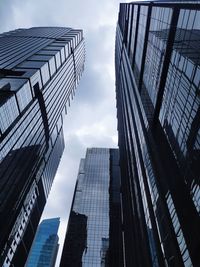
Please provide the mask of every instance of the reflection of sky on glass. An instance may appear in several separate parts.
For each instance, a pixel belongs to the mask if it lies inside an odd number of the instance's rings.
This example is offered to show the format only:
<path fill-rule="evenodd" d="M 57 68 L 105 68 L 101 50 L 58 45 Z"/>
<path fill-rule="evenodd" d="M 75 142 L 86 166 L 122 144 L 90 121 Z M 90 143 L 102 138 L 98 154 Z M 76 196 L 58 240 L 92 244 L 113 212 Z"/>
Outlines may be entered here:
<path fill-rule="evenodd" d="M 78 179 L 77 191 L 74 203 L 73 210 L 78 213 L 83 214 L 87 216 L 87 246 L 84 252 L 83 251 L 82 262 L 83 266 L 101 266 L 102 257 L 105 257 L 105 253 L 108 247 L 109 229 L 109 149 L 97 148 L 99 149 L 87 149 L 86 160 L 81 160 Z"/>
<path fill-rule="evenodd" d="M 53 261 L 56 254 L 57 247 L 58 243 L 58 238 L 57 234 L 60 221 L 59 218 L 51 218 L 53 219 L 49 219 L 43 220 L 39 227 L 33 244 L 30 253 L 29 257 L 26 264 L 26 267 L 46 266 L 50 266 L 51 262 Z"/>

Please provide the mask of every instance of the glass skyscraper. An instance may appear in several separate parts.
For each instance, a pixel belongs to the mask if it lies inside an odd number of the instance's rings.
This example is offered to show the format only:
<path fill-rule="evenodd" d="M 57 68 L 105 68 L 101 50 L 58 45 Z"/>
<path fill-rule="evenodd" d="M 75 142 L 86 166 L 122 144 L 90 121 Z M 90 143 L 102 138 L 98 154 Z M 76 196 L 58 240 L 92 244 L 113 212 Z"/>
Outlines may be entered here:
<path fill-rule="evenodd" d="M 120 197 L 120 182 L 119 159 L 119 154 L 118 149 L 98 148 L 88 148 L 85 159 L 81 159 L 78 176 L 73 199 L 63 250 L 61 260 L 60 267 L 69 266 L 67 267 L 92 266 L 97 266 L 101 267 L 106 266 L 122 266 L 122 243 L 121 220 Z"/>
<path fill-rule="evenodd" d="M 0 256 L 0 266 L 24 266 L 35 232 L 55 175 L 64 148 L 63 131 L 62 127 L 64 115 L 67 111 L 67 106 L 75 94 L 75 90 L 83 70 L 85 54 L 83 35 L 82 30 L 75 30 L 70 28 L 54 27 L 38 27 L 40 28 L 20 29 L 0 34 Z"/>
<path fill-rule="evenodd" d="M 58 218 L 52 218 L 50 219 L 46 219 L 41 222 L 37 230 L 36 235 L 31 248 L 25 267 L 54 267 L 58 250 L 58 236 L 57 234 L 60 221 L 60 219 Z"/>
<path fill-rule="evenodd" d="M 196 1 L 160 1 L 150 2 L 144 1 L 120 5 L 116 37 L 116 89 L 121 173 L 123 177 L 122 181 L 124 240 L 124 249 L 126 256 L 126 266 L 155 266 L 184 267 L 200 266 L 200 219 L 199 215 L 200 209 L 200 63 L 200 4 Z"/>

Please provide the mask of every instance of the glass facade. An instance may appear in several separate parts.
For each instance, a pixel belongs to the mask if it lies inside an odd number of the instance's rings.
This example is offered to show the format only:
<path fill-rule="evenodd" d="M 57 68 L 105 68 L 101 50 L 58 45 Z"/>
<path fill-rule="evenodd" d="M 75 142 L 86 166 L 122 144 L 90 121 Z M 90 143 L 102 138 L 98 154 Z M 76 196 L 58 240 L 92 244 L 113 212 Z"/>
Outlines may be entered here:
<path fill-rule="evenodd" d="M 73 267 L 80 266 L 108 266 L 109 262 L 109 258 L 113 257 L 115 251 L 116 259 L 112 258 L 113 262 L 116 261 L 114 266 L 120 266 L 121 255 L 120 242 L 114 247 L 112 238 L 114 233 L 111 223 L 114 222 L 121 227 L 120 208 L 120 181 L 118 159 L 118 149 L 98 148 L 91 148 L 87 149 L 86 158 L 81 160 L 80 164 L 78 177 L 73 200 L 64 246 L 60 266 L 69 266 Z M 118 241 L 121 240 L 121 232 L 118 231 L 114 234 L 118 237 Z M 115 205 L 115 212 L 113 208 Z M 113 185 L 112 181 L 115 181 Z"/>
<path fill-rule="evenodd" d="M 200 3 L 192 1 L 159 1 L 151 2 L 143 1 L 120 5 L 116 37 L 116 91 L 121 174 L 123 175 L 122 186 L 122 194 L 124 229 L 124 249 L 127 266 L 176 266 L 195 267 L 200 266 L 199 250 L 200 246 L 200 214 L 200 174 L 198 166 L 200 162 L 199 144 L 200 140 L 200 121 L 199 117 L 200 103 L 199 87 L 200 83 L 200 56 L 199 52 L 200 40 Z"/>
<path fill-rule="evenodd" d="M 58 218 L 53 218 L 51 219 L 47 219 L 42 221 L 39 226 L 37 230 L 36 235 L 31 248 L 25 267 L 54 267 L 58 250 L 58 236 L 57 234 L 60 221 L 60 219 Z"/>
<path fill-rule="evenodd" d="M 79 81 L 84 68 L 85 50 L 82 30 L 75 30 L 70 28 L 54 27 L 38 27 L 27 29 L 20 29 L 0 34 L 0 248 L 1 254 L 0 265 L 5 267 L 14 266 L 24 266 L 25 261 L 28 253 L 48 195 L 50 191 L 57 168 L 64 149 L 63 126 L 63 120 L 68 103 L 75 93 L 75 89 Z"/>

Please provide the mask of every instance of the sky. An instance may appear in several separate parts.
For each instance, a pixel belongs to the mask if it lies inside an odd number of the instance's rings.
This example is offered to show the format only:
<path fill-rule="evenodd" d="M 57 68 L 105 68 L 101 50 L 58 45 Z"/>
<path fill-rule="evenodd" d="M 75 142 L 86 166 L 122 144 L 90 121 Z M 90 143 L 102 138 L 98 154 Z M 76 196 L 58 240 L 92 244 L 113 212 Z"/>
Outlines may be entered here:
<path fill-rule="evenodd" d="M 73 194 L 79 166 L 80 159 L 84 157 L 87 147 L 117 147 L 117 129 L 116 112 L 114 58 L 115 32 L 119 6 L 120 1 L 116 0 L 0 0 L 0 33 L 18 28 L 27 28 L 37 26 L 56 26 L 69 27 L 83 29 L 86 49 L 86 56 L 85 69 L 73 100 L 64 121 L 65 150 L 60 163 L 42 218 L 61 217 L 61 222 L 59 232 L 59 240 L 60 246 L 56 266 L 59 266 L 59 262 Z"/>

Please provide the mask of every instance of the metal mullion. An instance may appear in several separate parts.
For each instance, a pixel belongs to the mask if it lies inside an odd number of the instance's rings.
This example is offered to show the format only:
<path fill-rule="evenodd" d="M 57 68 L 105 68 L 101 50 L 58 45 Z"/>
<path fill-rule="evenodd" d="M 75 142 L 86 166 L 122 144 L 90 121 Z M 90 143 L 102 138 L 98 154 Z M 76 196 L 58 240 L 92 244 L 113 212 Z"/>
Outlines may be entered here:
<path fill-rule="evenodd" d="M 58 74 L 55 78 L 51 80 L 51 82 L 48 86 L 48 88 L 46 85 L 45 90 L 44 96 L 45 102 L 48 100 L 49 97 L 51 99 L 52 98 L 52 94 L 54 94 L 54 90 L 49 90 L 51 86 L 55 87 L 54 88 L 60 84 L 62 84 L 63 81 L 67 75 L 69 75 L 70 70 L 72 69 L 70 65 L 66 67 L 66 65 L 70 62 L 65 62 L 65 65 L 62 66 L 62 70 L 58 73 L 57 71 L 55 74 L 55 75 Z M 61 76 L 62 74 L 62 78 Z M 48 92 L 49 91 L 49 94 Z"/>
<path fill-rule="evenodd" d="M 13 42 L 10 42 L 6 40 L 3 42 L 1 43 L 5 46 L 1 46 L 0 49 L 0 56 L 3 55 L 7 58 L 7 56 L 5 54 L 5 49 L 7 54 L 11 51 L 13 51 Z M 22 44 L 21 43 L 23 44 L 21 45 L 22 47 L 24 43 L 20 42 L 19 40 L 15 39 L 15 47 L 16 49 L 21 46 L 18 44 Z"/>
<path fill-rule="evenodd" d="M 149 149 L 150 148 L 149 143 L 148 137 L 146 131 L 144 130 L 145 126 L 143 122 L 142 125 L 141 124 L 143 130 L 144 136 L 146 140 L 148 148 Z M 139 114 L 140 113 L 141 113 L 140 107 L 138 110 L 140 112 L 137 114 L 140 116 L 142 116 L 142 114 Z M 156 173 L 156 171 L 153 165 L 152 165 L 154 173 L 155 171 Z M 156 183 L 160 190 L 160 187 L 157 182 Z M 139 102 L 138 104 L 137 101 L 136 102 L 138 106 Z M 152 160 L 150 156 L 151 162 Z M 135 98 L 136 101 L 137 99 Z"/>
<path fill-rule="evenodd" d="M 164 58 L 163 63 L 162 73 L 161 74 L 159 87 L 156 101 L 154 114 L 153 123 L 153 128 L 157 123 L 162 103 L 165 86 L 167 78 L 168 71 L 171 58 L 171 56 L 173 49 L 174 39 L 175 41 L 176 29 L 177 25 L 179 16 L 179 12 L 180 10 L 175 7 L 173 10 L 171 22 L 167 43 L 165 54 Z"/>
<path fill-rule="evenodd" d="M 121 74 L 121 85 L 120 89 L 121 93 L 120 98 L 121 99 L 120 104 L 121 102 L 120 106 L 123 113 L 123 122 L 124 120 L 123 126 L 124 138 L 126 149 L 125 148 L 126 157 L 130 159 L 130 153 L 128 153 L 131 145 L 128 139 L 128 134 L 130 137 L 130 132 L 129 125 L 130 123 L 128 118 L 127 109 L 126 105 L 124 103 L 128 104 L 127 103 L 127 99 L 126 98 L 124 88 L 125 90 L 124 82 L 125 84 L 125 74 L 123 74 L 124 72 L 124 67 L 122 67 Z M 130 178 L 128 179 L 129 191 L 129 198 L 131 202 L 130 208 L 132 209 L 132 213 L 135 214 L 134 209 L 138 210 L 135 198 L 133 198 L 133 190 L 135 193 L 134 187 L 132 183 L 132 181 Z M 129 169 L 133 169 L 130 166 L 129 161 L 127 161 L 128 165 L 126 165 L 126 169 L 129 177 L 129 172 L 132 171 Z M 134 246 L 134 248 L 136 256 L 141 254 L 138 254 L 138 245 Z M 138 223 L 133 225 L 136 227 L 133 227 L 136 236 L 137 238 L 136 232 L 138 225 Z M 141 263 L 137 256 L 136 260 L 136 264 Z M 135 220 L 134 218 L 133 222 Z"/>
<path fill-rule="evenodd" d="M 155 240 L 155 244 L 157 249 L 157 257 L 159 264 L 159 266 L 165 266 L 164 262 L 163 255 L 160 245 L 159 231 L 157 227 L 156 221 L 156 217 L 154 212 L 153 207 L 150 190 L 149 187 L 148 182 L 148 178 L 145 171 L 145 167 L 144 163 L 143 154 L 140 146 L 140 139 L 138 135 L 136 121 L 137 117 L 133 116 L 133 122 L 134 132 L 136 144 L 139 144 L 139 146 L 137 146 L 137 148 L 139 159 L 140 167 L 141 165 L 142 181 L 144 186 L 146 198 L 147 198 L 147 201 L 149 216 L 152 226 Z M 133 104 L 131 98 L 130 94 L 133 94 L 133 92 L 127 91 L 127 96 L 129 100 L 130 104 L 130 109 L 131 114 L 134 114 L 134 110 L 132 105 L 131 104 Z M 145 141 L 147 137 L 146 134 L 145 129 L 142 124 L 142 120 L 141 123 L 141 128 L 145 139 Z M 139 190 L 137 191 L 141 192 L 141 188 L 140 183 L 138 180 L 139 184 L 138 183 Z M 138 113 L 138 118 L 140 118 L 139 111 Z M 142 202 L 143 210 L 144 208 L 143 204 Z M 145 223 L 146 225 L 146 220 Z"/>
<path fill-rule="evenodd" d="M 140 16 L 140 5 L 138 5 L 137 14 L 136 24 L 135 31 L 135 36 L 134 45 L 133 54 L 132 61 L 130 61 L 131 63 L 131 67 L 133 68 L 135 61 L 136 50 L 138 37 L 139 20 Z"/>
<path fill-rule="evenodd" d="M 18 55 L 17 59 L 15 54 L 10 60 L 8 65 L 7 63 L 7 60 L 4 64 L 4 66 L 6 64 L 6 67 L 7 68 L 12 68 L 19 64 L 23 63 L 28 57 L 33 55 L 33 54 L 37 52 L 41 49 L 44 48 L 44 44 L 47 45 L 49 44 L 47 43 L 43 43 L 43 42 L 39 45 L 41 46 L 37 46 L 36 49 L 33 50 L 32 48 L 36 47 L 35 46 L 31 46 L 31 49 L 30 49 L 26 50 L 26 53 L 22 53 L 18 54 Z"/>
<path fill-rule="evenodd" d="M 153 6 L 154 7 L 158 7 L 171 8 L 175 8 L 187 10 L 200 10 L 200 5 L 198 4 L 190 3 L 186 3 L 189 1 L 185 0 L 185 1 L 183 0 L 182 3 L 179 3 L 175 2 L 177 3 L 169 2 L 165 3 L 161 2 L 157 1 L 159 2 L 152 2 L 148 1 L 147 3 L 147 1 L 141 2 L 134 2 L 137 3 L 138 5 L 149 6 L 151 3 Z"/>
<path fill-rule="evenodd" d="M 138 90 L 141 94 L 142 79 L 143 80 L 144 69 L 146 56 L 148 43 L 149 32 L 151 20 L 152 6 L 152 5 L 151 3 L 148 7 L 148 11 L 146 25 L 145 35 L 144 42 L 143 52 L 141 66 L 140 76 L 139 79 Z"/>
<path fill-rule="evenodd" d="M 137 210 L 140 209 L 139 210 L 142 214 L 142 229 L 144 232 L 147 238 L 148 235 L 146 231 L 147 225 L 145 218 L 145 208 L 143 204 L 141 191 L 141 187 L 137 170 L 137 168 L 136 157 L 135 152 L 133 154 L 134 156 L 133 161 L 134 159 L 134 163 L 135 185 L 138 193 L 139 201 L 139 207 L 136 205 Z M 126 109 L 127 111 L 125 112 L 131 115 L 132 119 L 132 125 L 134 129 L 134 137 L 131 135 L 131 131 L 130 131 L 131 139 L 131 143 L 130 145 L 133 150 L 133 151 L 135 151 L 134 147 L 135 147 L 133 139 L 134 138 L 136 144 L 137 143 L 138 144 L 138 142 L 136 142 L 137 137 L 138 139 L 136 128 L 136 123 L 135 116 L 133 116 L 132 101 L 130 95 L 130 91 L 128 88 L 128 82 L 126 79 L 126 86 L 123 87 L 126 88 L 125 93 L 126 103 L 130 102 L 128 103 L 130 104 L 129 109 L 129 113 L 127 107 Z M 145 251 L 147 254 L 149 258 L 148 257 L 148 262 L 151 262 L 152 259 L 151 256 L 149 244 L 149 238 L 147 242 L 145 242 Z M 130 116 L 128 116 L 127 119 L 128 120 L 129 128 L 130 129 L 130 125 L 131 123 L 129 118 Z M 139 156 L 140 154 L 140 150 L 139 146 L 137 146 L 137 151 Z M 126 69 L 125 71 L 125 66 L 123 66 L 123 71 L 125 76 Z M 142 166 L 141 157 L 140 160 L 141 170 L 142 172 Z M 139 255 L 139 251 L 137 251 L 138 256 Z M 135 189 L 133 187 L 133 189 L 135 193 Z M 141 257 L 140 259 L 140 264 L 141 262 Z M 136 248 L 137 250 L 137 245 Z"/>
<path fill-rule="evenodd" d="M 132 32 L 133 26 L 132 28 L 133 20 L 135 5 L 134 4 L 130 4 L 132 7 L 132 11 L 130 23 L 130 29 L 129 40 L 130 38 L 127 49 L 128 53 L 129 56 L 130 54 L 131 42 L 132 36 Z"/>
<path fill-rule="evenodd" d="M 27 39 L 23 41 L 25 42 L 20 42 L 20 45 L 18 46 L 17 47 L 14 51 L 13 48 L 13 44 L 8 51 L 7 49 L 6 48 L 6 53 L 10 52 L 9 51 L 13 51 L 13 53 L 9 53 L 10 57 L 8 58 L 12 59 L 14 56 L 15 58 L 16 52 L 20 51 L 19 52 L 21 51 L 23 52 L 19 54 L 23 54 L 24 50 L 24 49 L 22 50 L 22 48 L 25 48 L 25 47 L 29 48 L 29 49 L 28 52 L 30 49 L 30 48 L 35 47 L 35 43 L 38 43 L 38 40 L 37 42 L 33 42 L 33 40 L 30 40 L 30 42 L 26 42 L 27 40 Z M 8 59 L 7 53 L 4 57 L 1 57 L 1 60 L 6 59 Z"/>
<path fill-rule="evenodd" d="M 49 111 L 49 119 L 50 121 L 53 114 L 54 114 L 55 119 L 53 121 L 52 119 L 52 124 L 53 124 L 55 120 L 56 122 L 56 117 L 59 117 L 59 111 L 61 115 L 61 110 L 60 112 L 62 105 L 60 104 L 63 104 L 63 109 L 67 101 L 70 96 L 71 90 L 70 92 L 65 90 L 64 89 L 64 93 L 65 91 L 67 92 L 63 95 L 66 96 L 64 100 L 64 96 L 61 100 L 61 97 L 58 102 L 57 101 L 56 106 L 60 106 L 60 107 L 56 113 L 55 114 L 52 112 L 50 113 Z M 66 82 L 67 82 L 67 86 L 70 90 L 71 89 L 70 87 L 74 84 L 73 77 L 72 75 L 70 80 L 70 76 L 68 80 L 67 78 L 67 81 L 63 81 L 64 84 L 61 85 L 63 90 L 65 87 Z M 65 104 L 62 103 L 65 102 Z"/>
<path fill-rule="evenodd" d="M 32 109 L 28 112 L 27 113 L 26 117 L 19 123 L 15 130 L 10 137 L 4 144 L 2 148 L 3 149 L 6 144 L 10 142 L 9 141 L 14 134 L 15 136 L 15 134 L 20 126 L 21 126 L 22 122 L 23 124 L 24 122 L 27 118 L 28 117 L 29 117 L 30 112 L 34 109 L 36 105 L 34 105 Z M 22 135 L 25 131 L 26 129 L 24 129 L 21 133 L 20 137 L 19 135 L 18 138 L 19 139 L 15 140 L 15 144 L 14 142 L 12 147 L 11 148 L 12 150 L 14 147 L 20 139 Z M 36 113 L 35 115 L 39 113 L 40 111 L 39 106 L 37 111 L 36 109 Z M 33 122 L 29 121 L 27 125 L 27 129 L 29 127 L 29 125 Z"/>
<path fill-rule="evenodd" d="M 74 75 L 69 76 L 71 75 L 67 76 L 65 76 L 64 81 L 63 79 L 62 83 L 58 86 L 61 87 L 61 90 L 59 91 L 63 90 L 64 87 L 65 89 L 65 84 L 67 83 L 67 87 L 69 87 L 69 83 L 71 86 L 71 79 L 74 83 L 73 76 Z M 53 112 L 53 111 L 50 112 L 50 110 L 53 110 L 51 108 L 49 111 L 48 115 L 49 113 L 49 119 L 51 118 L 54 113 Z M 48 107 L 49 105 L 53 100 L 54 98 L 54 95 L 52 99 L 51 97 L 49 104 L 48 102 Z M 59 101 L 55 104 L 58 105 L 58 103 L 61 101 Z M 69 91 L 65 90 L 66 92 L 67 94 L 68 92 Z"/>

